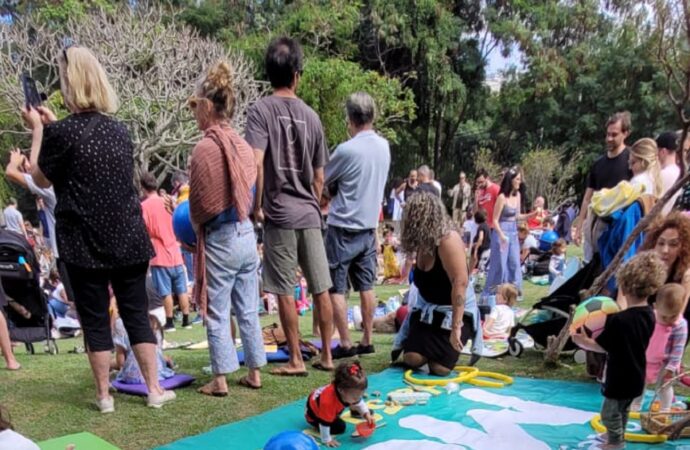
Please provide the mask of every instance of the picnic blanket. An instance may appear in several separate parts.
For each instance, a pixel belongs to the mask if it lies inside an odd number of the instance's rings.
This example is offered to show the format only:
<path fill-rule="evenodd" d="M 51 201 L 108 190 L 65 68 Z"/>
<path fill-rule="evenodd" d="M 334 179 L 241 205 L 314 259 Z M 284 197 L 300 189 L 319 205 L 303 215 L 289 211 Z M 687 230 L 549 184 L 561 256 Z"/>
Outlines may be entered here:
<path fill-rule="evenodd" d="M 366 440 L 351 438 L 355 426 L 349 423 L 345 435 L 338 438 L 343 449 L 394 450 L 503 450 L 526 449 L 534 450 L 595 448 L 595 433 L 588 422 L 599 411 L 602 399 L 598 385 L 594 383 L 516 378 L 513 385 L 502 388 L 480 388 L 462 383 L 460 392 L 445 393 L 432 397 L 426 405 L 407 406 L 397 411 L 392 410 L 386 413 L 384 404 L 374 410 L 387 423 Z M 161 446 L 158 450 L 226 450 L 230 442 L 234 450 L 260 450 L 272 436 L 286 430 L 304 430 L 308 427 L 304 419 L 304 398 L 294 402 L 254 417 L 218 427 L 210 431 Z M 369 393 L 379 390 L 382 394 L 404 387 L 401 369 L 388 369 L 369 378 Z M 675 449 L 688 448 L 690 440 L 681 440 L 671 443 L 654 445 L 654 449 Z M 627 449 L 650 449 L 649 445 L 628 443 Z M 640 430 L 640 424 L 631 420 L 628 431 Z"/>

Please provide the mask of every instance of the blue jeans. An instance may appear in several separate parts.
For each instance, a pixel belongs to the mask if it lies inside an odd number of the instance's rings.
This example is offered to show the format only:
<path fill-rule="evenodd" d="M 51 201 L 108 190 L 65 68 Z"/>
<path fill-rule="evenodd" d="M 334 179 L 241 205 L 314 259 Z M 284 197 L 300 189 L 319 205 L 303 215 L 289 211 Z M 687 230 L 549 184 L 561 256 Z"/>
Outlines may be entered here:
<path fill-rule="evenodd" d="M 187 280 L 190 282 L 194 282 L 194 278 L 195 276 L 194 272 L 193 257 L 192 253 L 182 248 L 181 253 L 183 257 L 184 264 L 187 272 Z"/>
<path fill-rule="evenodd" d="M 65 317 L 70 307 L 65 303 L 61 301 L 54 298 L 50 298 L 48 302 L 49 309 L 54 318 L 61 318 Z"/>
<path fill-rule="evenodd" d="M 248 368 L 257 368 L 267 364 L 259 318 L 258 266 L 259 262 L 253 225 L 250 220 L 241 223 L 233 222 L 224 223 L 206 230 L 206 239 L 205 246 L 208 301 L 207 306 L 207 334 L 212 370 L 215 375 L 227 374 L 239 370 L 239 364 L 230 328 L 231 312 L 236 316 L 245 357 L 245 363 Z"/>
<path fill-rule="evenodd" d="M 516 286 L 521 293 L 522 291 L 522 273 L 520 265 L 520 246 L 517 231 L 517 223 L 514 221 L 503 221 L 499 223 L 502 233 L 509 239 L 507 243 L 502 242 L 496 230 L 492 230 L 491 243 L 491 249 L 488 274 L 482 298 L 495 292 L 495 288 L 499 285 L 505 283 L 510 283 Z"/>

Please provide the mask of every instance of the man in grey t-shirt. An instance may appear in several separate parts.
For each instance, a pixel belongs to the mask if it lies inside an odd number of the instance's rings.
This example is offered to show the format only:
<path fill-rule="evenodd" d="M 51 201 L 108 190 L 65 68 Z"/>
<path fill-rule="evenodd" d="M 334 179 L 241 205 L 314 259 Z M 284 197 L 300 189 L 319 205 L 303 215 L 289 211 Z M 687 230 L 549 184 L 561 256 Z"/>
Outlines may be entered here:
<path fill-rule="evenodd" d="M 340 335 L 340 345 L 333 350 L 334 359 L 375 352 L 371 340 L 376 301 L 373 290 L 377 272 L 376 230 L 390 164 L 390 152 L 388 142 L 374 131 L 375 103 L 371 96 L 362 92 L 356 92 L 349 97 L 346 103 L 348 131 L 352 138 L 337 147 L 326 169 L 326 185 L 333 196 L 329 207 L 326 249 L 333 286 L 330 290 L 334 309 L 334 319 Z M 345 297 L 348 287 L 348 276 L 355 291 L 360 293 L 364 335 L 359 345 L 355 348 L 350 338 L 347 320 L 347 304 Z"/>
<path fill-rule="evenodd" d="M 273 89 L 272 95 L 260 100 L 250 107 L 247 115 L 246 140 L 254 148 L 258 167 L 256 201 L 254 215 L 257 222 L 265 219 L 263 284 L 265 291 L 278 295 L 281 324 L 286 334 L 290 356 L 288 364 L 271 371 L 277 375 L 307 375 L 299 346 L 298 319 L 294 301 L 294 288 L 298 263 L 306 278 L 318 312 L 323 348 L 320 361 L 313 366 L 323 370 L 333 370 L 330 348 L 330 341 L 332 333 L 332 308 L 328 291 L 331 283 L 321 231 L 322 220 L 318 202 L 324 184 L 324 168 L 328 158 L 322 126 L 317 114 L 295 95 L 302 70 L 303 54 L 298 42 L 286 37 L 273 40 L 266 51 L 265 68 Z"/>
<path fill-rule="evenodd" d="M 21 234 L 26 237 L 26 232 L 24 224 L 23 217 L 21 213 L 17 208 L 17 202 L 15 198 L 10 198 L 8 202 L 8 206 L 3 210 L 6 226 L 7 229 Z"/>

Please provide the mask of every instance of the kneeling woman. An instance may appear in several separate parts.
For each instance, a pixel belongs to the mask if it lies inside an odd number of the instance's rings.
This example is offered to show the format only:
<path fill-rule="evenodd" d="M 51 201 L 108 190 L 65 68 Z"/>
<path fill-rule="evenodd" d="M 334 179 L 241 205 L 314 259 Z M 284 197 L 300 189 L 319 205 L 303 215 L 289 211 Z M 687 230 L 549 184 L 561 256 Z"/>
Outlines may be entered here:
<path fill-rule="evenodd" d="M 412 368 L 418 368 L 427 363 L 432 374 L 443 376 L 450 374 L 458 359 L 463 345 L 474 333 L 472 319 L 464 318 L 465 298 L 468 281 L 468 271 L 464 247 L 461 237 L 447 213 L 444 206 L 438 198 L 426 193 L 417 193 L 408 200 L 403 213 L 401 240 L 401 246 L 407 255 L 416 255 L 416 267 L 414 271 L 414 281 L 420 293 L 409 320 L 409 333 L 403 345 L 405 364 Z"/>

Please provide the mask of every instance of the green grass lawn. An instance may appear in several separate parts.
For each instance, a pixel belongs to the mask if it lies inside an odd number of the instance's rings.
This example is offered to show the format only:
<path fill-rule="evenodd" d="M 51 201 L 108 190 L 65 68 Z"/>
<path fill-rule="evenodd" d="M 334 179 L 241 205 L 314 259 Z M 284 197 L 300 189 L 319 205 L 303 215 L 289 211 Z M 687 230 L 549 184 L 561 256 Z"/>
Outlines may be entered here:
<path fill-rule="evenodd" d="M 328 374 L 311 369 L 308 378 L 280 378 L 265 374 L 263 378 L 263 390 L 255 391 L 239 387 L 234 384 L 247 370 L 242 369 L 229 377 L 231 385 L 230 395 L 225 398 L 210 398 L 196 393 L 195 388 L 211 379 L 201 371 L 209 362 L 208 351 L 173 350 L 168 352 L 180 366 L 180 371 L 194 375 L 198 380 L 194 387 L 176 391 L 179 399 L 159 410 L 146 409 L 142 398 L 116 394 L 116 413 L 107 415 L 100 415 L 93 406 L 94 388 L 85 354 L 71 354 L 67 352 L 82 342 L 78 339 L 59 341 L 60 354 L 55 356 L 43 353 L 27 356 L 22 347 L 17 347 L 17 358 L 24 367 L 18 372 L 0 371 L 0 402 L 10 411 L 16 430 L 37 441 L 82 431 L 89 431 L 124 449 L 145 449 L 203 432 L 217 426 L 252 416 L 304 397 L 314 388 L 327 383 L 330 379 Z M 564 367 L 546 371 L 542 366 L 542 353 L 528 349 L 520 358 L 481 359 L 478 365 L 481 369 L 519 376 L 542 378 L 585 380 L 584 366 L 574 364 L 570 356 L 563 355 Z M 376 354 L 363 357 L 363 364 L 368 373 L 375 373 L 387 368 L 393 335 L 375 335 Z M 179 330 L 165 336 L 170 341 L 199 341 L 205 339 L 205 331 L 200 325 L 191 330 Z M 547 289 L 525 282 L 525 299 L 520 306 L 527 308 L 546 294 Z M 376 288 L 378 299 L 385 300 L 398 292 L 399 286 L 381 286 Z M 299 319 L 303 337 L 311 337 L 311 313 Z M 262 317 L 262 325 L 277 322 L 279 318 L 275 315 Z M 356 304 L 359 298 L 352 296 L 349 303 Z M 361 335 L 354 332 L 355 340 Z"/>

